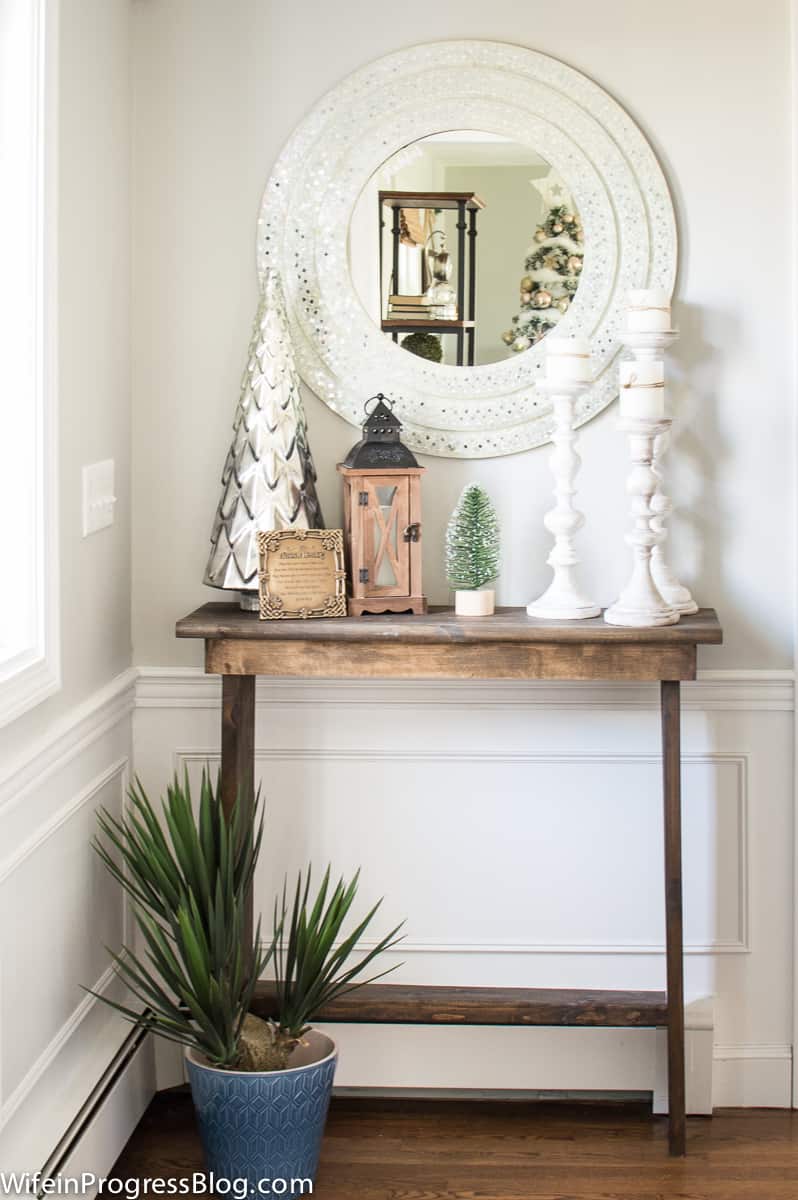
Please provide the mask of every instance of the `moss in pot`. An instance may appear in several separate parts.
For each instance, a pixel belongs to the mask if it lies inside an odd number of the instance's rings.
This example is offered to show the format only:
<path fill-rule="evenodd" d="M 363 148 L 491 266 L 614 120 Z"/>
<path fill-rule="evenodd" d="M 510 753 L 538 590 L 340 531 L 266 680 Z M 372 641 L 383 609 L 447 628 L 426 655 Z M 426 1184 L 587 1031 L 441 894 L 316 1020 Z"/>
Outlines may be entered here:
<path fill-rule="evenodd" d="M 173 781 L 162 804 L 162 822 L 138 781 L 130 793 L 130 808 L 121 820 L 101 810 L 95 849 L 111 874 L 130 896 L 135 922 L 142 938 L 142 954 L 126 947 L 113 958 L 115 968 L 141 1009 L 98 996 L 132 1022 L 184 1047 L 207 1166 L 218 1179 L 246 1178 L 255 1189 L 262 1179 L 287 1180 L 294 1196 L 312 1191 L 336 1064 L 333 1040 L 309 1027 L 315 1013 L 336 997 L 389 972 L 362 977 L 374 959 L 400 942 L 398 926 L 352 963 L 352 952 L 380 907 L 377 903 L 347 936 L 338 941 L 357 894 L 359 875 L 331 886 L 329 867 L 316 893 L 311 896 L 311 871 L 300 873 L 291 898 L 285 886 L 275 905 L 274 933 L 268 946 L 261 945 L 259 921 L 251 946 L 243 946 L 247 899 L 262 842 L 263 820 L 258 803 L 254 822 L 243 821 L 239 806 L 225 817 L 219 790 L 203 772 L 198 813 L 194 816 L 188 779 Z M 257 980 L 270 963 L 275 970 L 277 999 L 272 1019 L 265 1020 L 250 1012 Z"/>

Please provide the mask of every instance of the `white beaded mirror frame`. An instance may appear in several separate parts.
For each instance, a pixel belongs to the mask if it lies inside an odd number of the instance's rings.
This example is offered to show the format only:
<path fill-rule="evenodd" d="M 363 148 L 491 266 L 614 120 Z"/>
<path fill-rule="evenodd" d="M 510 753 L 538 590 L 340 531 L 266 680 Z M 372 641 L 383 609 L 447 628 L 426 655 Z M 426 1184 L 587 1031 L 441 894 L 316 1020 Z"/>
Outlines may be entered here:
<path fill-rule="evenodd" d="M 298 367 L 305 383 L 333 410 L 353 425 L 361 424 L 364 398 L 381 391 L 392 396 L 403 424 L 403 441 L 418 452 L 447 457 L 478 458 L 517 453 L 549 441 L 553 426 L 551 402 L 534 389 L 544 360 L 546 339 L 502 362 L 466 368 L 430 363 L 403 350 L 373 323 L 354 290 L 348 260 L 348 234 L 352 210 L 366 181 L 399 149 L 432 133 L 461 129 L 482 130 L 527 144 L 550 163 L 568 185 L 584 226 L 585 258 L 578 291 L 557 332 L 591 338 L 596 383 L 576 404 L 576 424 L 585 423 L 617 397 L 616 342 L 629 289 L 648 286 L 674 287 L 678 243 L 673 206 L 664 175 L 645 136 L 619 104 L 586 76 L 549 56 L 505 43 L 457 41 L 422 45 L 387 56 L 355 72 L 325 96 L 301 122 L 281 152 L 265 190 L 258 222 L 258 274 L 274 266 L 282 278 Z"/>

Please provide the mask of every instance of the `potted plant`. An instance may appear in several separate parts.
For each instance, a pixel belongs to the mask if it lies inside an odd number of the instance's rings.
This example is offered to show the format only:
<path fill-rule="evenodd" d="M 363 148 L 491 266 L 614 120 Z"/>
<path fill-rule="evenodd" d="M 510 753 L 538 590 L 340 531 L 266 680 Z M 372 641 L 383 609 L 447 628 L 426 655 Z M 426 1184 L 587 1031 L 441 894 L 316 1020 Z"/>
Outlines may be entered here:
<path fill-rule="evenodd" d="M 254 1190 L 264 1179 L 285 1181 L 293 1196 L 312 1191 L 336 1063 L 336 1048 L 331 1038 L 309 1027 L 316 1012 L 336 997 L 388 972 L 364 980 L 363 972 L 376 957 L 398 944 L 398 926 L 352 964 L 348 960 L 379 908 L 379 901 L 344 938 L 339 937 L 357 895 L 359 871 L 350 881 L 331 886 L 329 867 L 315 895 L 311 896 L 311 871 L 300 875 L 290 900 L 285 886 L 275 905 L 273 937 L 264 948 L 259 925 L 245 943 L 247 899 L 262 842 L 263 820 L 257 801 L 255 822 L 243 821 L 238 805 L 227 818 L 218 789 L 203 772 L 197 817 L 193 813 L 188 776 L 181 785 L 176 777 L 162 803 L 162 823 L 138 780 L 130 791 L 130 811 L 119 820 L 104 810 L 99 813 L 100 835 L 94 843 L 101 860 L 130 897 L 144 953 L 126 947 L 113 957 L 115 969 L 143 1010 L 100 997 L 133 1023 L 186 1047 L 186 1062 L 207 1165 L 217 1179 L 246 1178 Z M 250 1012 L 258 979 L 270 961 L 277 973 L 274 1014 L 265 1020 Z"/>
<path fill-rule="evenodd" d="M 495 606 L 495 591 L 484 586 L 496 579 L 499 572 L 500 533 L 496 512 L 488 494 L 480 484 L 472 483 L 465 487 L 451 516 L 446 532 L 446 573 L 449 584 L 455 591 L 455 612 L 463 616 L 484 616 L 493 614 Z"/>
<path fill-rule="evenodd" d="M 444 355 L 440 338 L 429 332 L 417 331 L 406 336 L 401 343 L 402 348 L 422 358 L 440 364 Z"/>

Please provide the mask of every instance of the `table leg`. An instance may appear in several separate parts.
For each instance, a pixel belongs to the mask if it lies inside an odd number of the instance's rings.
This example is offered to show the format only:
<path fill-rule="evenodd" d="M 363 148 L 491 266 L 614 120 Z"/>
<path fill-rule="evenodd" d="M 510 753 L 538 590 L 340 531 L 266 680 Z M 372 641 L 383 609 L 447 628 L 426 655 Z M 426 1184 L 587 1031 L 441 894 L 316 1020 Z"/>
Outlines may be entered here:
<path fill-rule="evenodd" d="M 255 676 L 222 675 L 221 792 L 224 810 L 229 815 L 238 798 L 244 820 L 252 822 L 254 803 L 255 698 Z M 243 937 L 245 953 L 251 952 L 253 936 L 253 899 L 251 889 L 247 898 Z"/>
<path fill-rule="evenodd" d="M 669 1150 L 672 1155 L 683 1156 L 686 1152 L 685 1104 L 685 1046 L 684 1023 L 682 878 L 681 823 L 680 683 L 676 681 L 661 681 L 665 872 L 668 1041 Z"/>

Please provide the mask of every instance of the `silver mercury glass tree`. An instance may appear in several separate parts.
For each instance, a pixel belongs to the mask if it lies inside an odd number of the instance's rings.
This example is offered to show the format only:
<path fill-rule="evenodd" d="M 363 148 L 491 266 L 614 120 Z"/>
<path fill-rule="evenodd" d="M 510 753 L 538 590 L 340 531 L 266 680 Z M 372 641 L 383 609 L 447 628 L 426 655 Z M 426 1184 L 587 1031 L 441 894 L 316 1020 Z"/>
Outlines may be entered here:
<path fill-rule="evenodd" d="M 234 434 L 222 474 L 222 493 L 211 532 L 212 546 L 204 577 L 205 585 L 239 592 L 242 609 L 258 608 L 258 554 L 257 533 L 261 530 L 325 528 L 315 486 L 316 474 L 307 439 L 306 423 L 279 277 L 270 271 L 264 281 L 234 423 Z"/>

